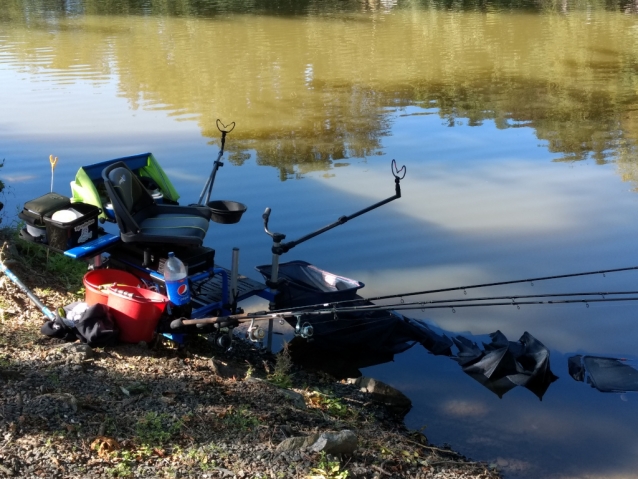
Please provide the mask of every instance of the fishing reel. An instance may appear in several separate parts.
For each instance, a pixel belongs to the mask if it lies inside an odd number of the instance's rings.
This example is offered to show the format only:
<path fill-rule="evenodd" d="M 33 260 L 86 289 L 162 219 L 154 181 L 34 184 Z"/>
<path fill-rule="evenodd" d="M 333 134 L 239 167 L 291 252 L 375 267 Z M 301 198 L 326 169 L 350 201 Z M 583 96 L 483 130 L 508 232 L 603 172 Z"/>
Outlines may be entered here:
<path fill-rule="evenodd" d="M 302 323 L 302 315 L 296 315 L 297 322 L 295 326 L 295 336 L 301 337 L 304 339 L 310 340 L 314 333 L 314 327 L 308 322 Z"/>
<path fill-rule="evenodd" d="M 266 335 L 264 329 L 257 325 L 255 325 L 255 321 L 256 320 L 252 319 L 251 323 L 247 330 L 247 338 L 252 342 L 261 343 Z"/>
<path fill-rule="evenodd" d="M 217 346 L 227 351 L 232 350 L 233 340 L 233 328 L 222 328 L 224 329 L 219 329 L 213 333 L 210 333 L 207 338 L 211 342 Z"/>

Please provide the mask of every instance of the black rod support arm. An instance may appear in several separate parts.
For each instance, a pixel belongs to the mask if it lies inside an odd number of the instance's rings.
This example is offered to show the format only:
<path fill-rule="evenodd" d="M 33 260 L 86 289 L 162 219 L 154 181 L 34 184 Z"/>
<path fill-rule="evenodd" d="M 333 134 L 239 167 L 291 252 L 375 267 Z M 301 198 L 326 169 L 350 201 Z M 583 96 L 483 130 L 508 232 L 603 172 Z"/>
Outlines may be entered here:
<path fill-rule="evenodd" d="M 401 198 L 401 194 L 400 181 L 405 177 L 406 171 L 406 166 L 397 169 L 395 160 L 392 160 L 392 172 L 394 176 L 395 184 L 395 193 L 394 195 L 365 208 L 348 216 L 342 216 L 336 221 L 302 237 L 296 240 L 286 242 L 282 242 L 285 237 L 283 234 L 270 232 L 267 225 L 271 210 L 267 208 L 263 215 L 265 232 L 273 238 L 272 253 L 278 255 L 284 254 L 296 246 L 319 235 L 328 231 L 366 213 L 397 199 Z"/>

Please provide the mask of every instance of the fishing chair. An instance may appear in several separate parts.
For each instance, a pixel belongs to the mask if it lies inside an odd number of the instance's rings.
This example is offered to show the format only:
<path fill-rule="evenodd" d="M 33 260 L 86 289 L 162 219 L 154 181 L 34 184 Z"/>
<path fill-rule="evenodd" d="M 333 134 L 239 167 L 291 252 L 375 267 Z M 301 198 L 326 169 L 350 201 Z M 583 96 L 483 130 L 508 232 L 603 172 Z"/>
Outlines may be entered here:
<path fill-rule="evenodd" d="M 120 231 L 121 240 L 125 243 L 145 243 L 169 245 L 201 246 L 208 229 L 211 215 L 211 210 L 207 207 L 158 204 L 144 186 L 140 179 L 132 172 L 124 162 L 116 162 L 106 167 L 102 172 L 105 187 L 112 204 L 115 218 Z"/>

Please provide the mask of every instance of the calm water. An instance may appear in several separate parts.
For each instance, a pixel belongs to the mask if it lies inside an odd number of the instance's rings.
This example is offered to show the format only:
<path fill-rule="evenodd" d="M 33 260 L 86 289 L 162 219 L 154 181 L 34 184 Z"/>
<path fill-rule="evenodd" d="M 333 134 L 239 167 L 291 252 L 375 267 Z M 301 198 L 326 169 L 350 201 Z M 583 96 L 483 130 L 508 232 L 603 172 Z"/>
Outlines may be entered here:
<path fill-rule="evenodd" d="M 238 225 L 212 225 L 206 243 L 217 250 L 217 261 L 229 266 L 232 246 L 241 248 L 241 272 L 259 278 L 253 266 L 270 262 L 270 238 L 262 231 L 261 212 L 271 206 L 270 227 L 294 239 L 395 193 L 390 160 L 408 166 L 401 199 L 293 249 L 283 260 L 304 259 L 323 268 L 364 282 L 367 296 L 638 265 L 638 164 L 638 8 L 633 3 L 510 3 L 358 1 L 320 2 L 252 2 L 248 8 L 232 1 L 0 1 L 0 157 L 7 161 L 0 174 L 12 188 L 5 200 L 5 222 L 28 200 L 50 191 L 50 153 L 60 158 L 54 177 L 55 191 L 70 194 L 68 183 L 81 165 L 151 150 L 173 179 L 185 202 L 196 202 L 219 148 L 215 119 L 238 124 L 226 143 L 225 165 L 218 173 L 212 197 L 244 202 L 250 207 Z M 497 463 L 510 478 L 634 478 L 638 469 L 638 395 L 600 392 L 568 376 L 566 359 L 575 353 L 637 358 L 636 304 L 629 302 L 442 310 L 413 313 L 449 333 L 476 338 L 499 329 L 512 341 L 528 330 L 551 350 L 551 368 L 559 377 L 540 401 L 526 389 L 516 388 L 500 399 L 461 371 L 451 359 L 430 356 L 419 346 L 363 372 L 391 383 L 412 397 L 414 407 L 405 420 L 411 428 L 422 428 L 433 443 L 449 443 L 472 458 Z M 636 290 L 638 274 L 629 272 L 468 292 L 468 297 L 487 295 Z"/>

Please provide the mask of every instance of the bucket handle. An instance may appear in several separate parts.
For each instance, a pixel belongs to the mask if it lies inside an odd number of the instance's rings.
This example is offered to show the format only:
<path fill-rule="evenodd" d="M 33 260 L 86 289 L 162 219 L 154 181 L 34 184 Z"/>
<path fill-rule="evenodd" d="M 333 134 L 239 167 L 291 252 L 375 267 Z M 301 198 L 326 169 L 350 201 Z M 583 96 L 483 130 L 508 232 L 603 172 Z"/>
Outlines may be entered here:
<path fill-rule="evenodd" d="M 133 299 L 140 300 L 144 300 L 149 302 L 160 303 L 165 303 L 166 300 L 147 298 L 141 295 L 138 295 L 132 292 L 128 292 L 117 288 L 110 287 L 109 290 L 122 296 Z"/>

